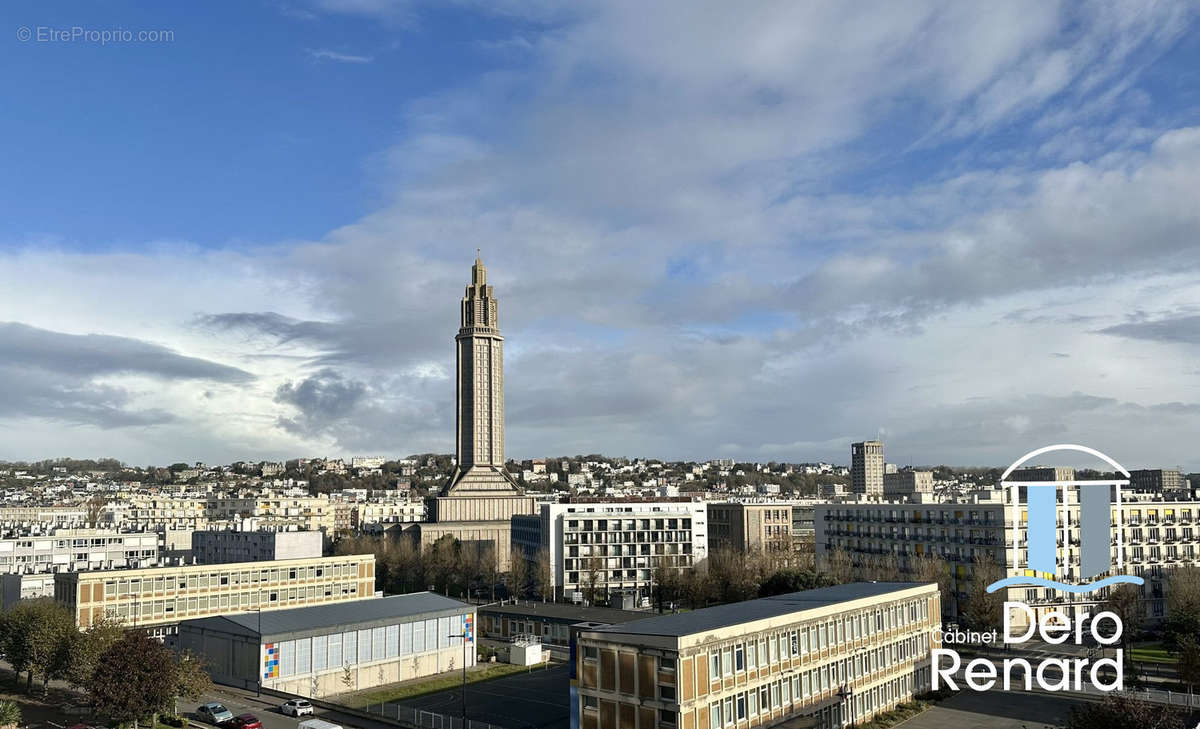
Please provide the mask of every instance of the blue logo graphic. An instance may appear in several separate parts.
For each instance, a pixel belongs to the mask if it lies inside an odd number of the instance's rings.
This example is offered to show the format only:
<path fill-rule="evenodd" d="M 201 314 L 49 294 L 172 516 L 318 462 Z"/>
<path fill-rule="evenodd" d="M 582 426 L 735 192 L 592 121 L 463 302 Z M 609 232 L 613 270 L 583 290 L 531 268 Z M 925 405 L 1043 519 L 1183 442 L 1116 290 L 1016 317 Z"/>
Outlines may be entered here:
<path fill-rule="evenodd" d="M 1131 575 L 1113 574 L 1092 582 L 1086 580 L 1123 568 L 1121 488 L 1129 484 L 1129 472 L 1105 454 L 1084 446 L 1069 444 L 1058 444 L 1034 450 L 1011 465 L 1001 477 L 1001 488 L 1011 487 L 1015 519 L 1012 549 L 1014 570 L 1023 570 L 1018 563 L 1020 489 L 1025 488 L 1027 517 L 1027 562 L 1024 573 L 993 582 L 986 588 L 989 593 L 1003 588 L 1019 586 L 1043 586 L 1073 593 L 1088 593 L 1116 583 L 1144 584 L 1143 578 Z M 1103 459 L 1125 478 L 1112 480 L 1007 480 L 1015 470 L 1031 459 L 1048 452 L 1063 450 L 1078 451 Z M 1079 518 L 1079 584 L 1069 584 L 1058 579 L 1058 548 L 1069 544 L 1066 531 L 1069 527 L 1066 510 L 1068 488 L 1078 488 Z M 1112 526 L 1115 522 L 1117 555 L 1115 569 L 1111 562 Z M 1063 494 L 1063 532 L 1058 532 L 1059 491 Z M 1116 493 L 1115 510 L 1111 508 L 1110 490 Z"/>

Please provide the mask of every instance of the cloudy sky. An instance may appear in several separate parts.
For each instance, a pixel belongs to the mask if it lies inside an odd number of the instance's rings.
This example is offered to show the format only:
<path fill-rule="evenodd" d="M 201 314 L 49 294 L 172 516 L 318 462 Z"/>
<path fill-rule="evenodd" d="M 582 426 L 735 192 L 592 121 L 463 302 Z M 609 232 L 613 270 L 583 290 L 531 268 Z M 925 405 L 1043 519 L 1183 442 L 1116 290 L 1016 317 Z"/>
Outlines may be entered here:
<path fill-rule="evenodd" d="M 925 2 L 826 3 L 277 0 L 208 6 L 9 2 L 1 7 L 0 84 L 5 102 L 0 132 L 0 459 L 113 456 L 134 464 L 452 450 L 453 347 L 459 300 L 478 246 L 495 283 L 507 345 L 508 454 L 514 457 L 596 452 L 632 456 L 847 462 L 849 441 L 882 436 L 892 462 L 1004 465 L 1041 444 L 1073 441 L 1102 449 L 1128 466 L 1200 466 L 1200 20 L 1186 3 Z M 70 32 L 170 30 L 170 40 L 98 43 Z"/>

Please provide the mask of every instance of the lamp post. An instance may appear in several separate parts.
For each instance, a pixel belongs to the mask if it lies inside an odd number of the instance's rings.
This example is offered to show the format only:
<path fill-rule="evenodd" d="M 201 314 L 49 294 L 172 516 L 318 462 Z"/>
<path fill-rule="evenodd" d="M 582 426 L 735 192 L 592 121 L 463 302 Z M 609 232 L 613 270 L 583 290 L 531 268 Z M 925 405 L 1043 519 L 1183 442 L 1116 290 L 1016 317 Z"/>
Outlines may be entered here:
<path fill-rule="evenodd" d="M 463 646 L 462 677 L 462 695 L 461 699 L 462 723 L 461 729 L 468 729 L 467 724 L 467 699 L 466 695 L 467 679 L 467 649 L 469 634 L 464 625 L 463 632 L 456 634 L 451 634 L 447 637 L 454 638 L 461 638 Z"/>
<path fill-rule="evenodd" d="M 261 698 L 261 687 L 263 666 L 262 653 L 261 609 L 261 604 L 255 608 L 257 625 L 257 641 L 258 655 L 256 658 L 256 698 Z"/>
<path fill-rule="evenodd" d="M 849 705 L 849 722 L 848 726 L 852 729 L 855 725 L 854 718 L 854 709 L 852 701 L 854 693 L 852 688 L 843 683 L 836 695 L 843 700 L 844 703 Z"/>

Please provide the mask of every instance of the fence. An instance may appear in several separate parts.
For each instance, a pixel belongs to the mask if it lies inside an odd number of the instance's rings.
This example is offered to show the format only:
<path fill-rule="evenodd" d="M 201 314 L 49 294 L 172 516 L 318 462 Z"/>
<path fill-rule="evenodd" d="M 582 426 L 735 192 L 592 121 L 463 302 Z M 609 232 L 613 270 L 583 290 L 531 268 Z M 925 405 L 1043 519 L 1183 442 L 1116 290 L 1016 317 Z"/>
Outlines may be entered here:
<path fill-rule="evenodd" d="M 383 718 L 423 729 L 462 729 L 463 721 L 461 716 L 451 716 L 394 703 L 371 704 L 365 709 L 368 713 L 378 715 Z M 477 720 L 467 719 L 467 729 L 511 729 Z"/>

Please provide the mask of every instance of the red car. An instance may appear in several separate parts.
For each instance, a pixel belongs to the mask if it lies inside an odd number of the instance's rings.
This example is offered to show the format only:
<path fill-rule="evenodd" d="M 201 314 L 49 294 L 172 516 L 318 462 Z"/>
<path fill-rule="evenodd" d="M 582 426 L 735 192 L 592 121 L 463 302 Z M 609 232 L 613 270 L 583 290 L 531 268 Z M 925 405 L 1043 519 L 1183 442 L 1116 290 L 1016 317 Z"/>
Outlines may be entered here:
<path fill-rule="evenodd" d="M 248 713 L 237 716 L 221 725 L 227 729 L 263 729 L 262 722 L 253 714 Z"/>

